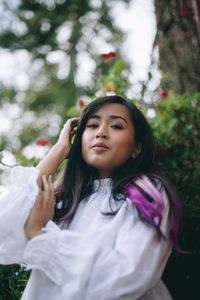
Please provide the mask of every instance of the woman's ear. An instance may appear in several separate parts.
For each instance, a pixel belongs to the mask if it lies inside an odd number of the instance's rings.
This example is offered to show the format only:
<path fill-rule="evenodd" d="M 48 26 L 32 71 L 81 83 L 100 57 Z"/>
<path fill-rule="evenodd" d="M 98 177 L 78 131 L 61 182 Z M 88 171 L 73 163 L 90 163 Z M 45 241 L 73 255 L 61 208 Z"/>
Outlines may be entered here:
<path fill-rule="evenodd" d="M 136 143 L 134 146 L 133 153 L 132 154 L 132 158 L 134 158 L 138 157 L 141 151 L 142 147 L 143 146 L 139 143 Z"/>

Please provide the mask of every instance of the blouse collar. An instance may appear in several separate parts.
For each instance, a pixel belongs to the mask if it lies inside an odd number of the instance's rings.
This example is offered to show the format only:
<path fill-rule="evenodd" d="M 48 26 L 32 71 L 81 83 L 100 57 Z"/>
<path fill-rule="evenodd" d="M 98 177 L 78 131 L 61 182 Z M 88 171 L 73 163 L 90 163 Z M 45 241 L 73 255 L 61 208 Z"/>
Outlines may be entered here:
<path fill-rule="evenodd" d="M 95 191 L 99 190 L 97 191 L 101 191 L 110 190 L 112 185 L 112 178 L 105 178 L 103 179 L 95 179 L 93 182 L 93 190 Z"/>

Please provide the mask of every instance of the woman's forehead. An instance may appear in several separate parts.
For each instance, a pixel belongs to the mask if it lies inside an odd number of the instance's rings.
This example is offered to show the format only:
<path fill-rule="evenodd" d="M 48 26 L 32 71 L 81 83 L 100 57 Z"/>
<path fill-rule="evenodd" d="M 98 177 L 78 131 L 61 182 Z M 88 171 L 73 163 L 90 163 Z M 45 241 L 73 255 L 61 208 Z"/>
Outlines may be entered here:
<path fill-rule="evenodd" d="M 100 117 L 104 117 L 113 118 L 118 117 L 116 116 L 122 117 L 126 119 L 130 119 L 130 114 L 128 109 L 125 105 L 113 103 L 109 104 L 105 104 L 101 106 L 101 107 L 94 111 L 89 114 L 89 118 L 96 116 Z"/>

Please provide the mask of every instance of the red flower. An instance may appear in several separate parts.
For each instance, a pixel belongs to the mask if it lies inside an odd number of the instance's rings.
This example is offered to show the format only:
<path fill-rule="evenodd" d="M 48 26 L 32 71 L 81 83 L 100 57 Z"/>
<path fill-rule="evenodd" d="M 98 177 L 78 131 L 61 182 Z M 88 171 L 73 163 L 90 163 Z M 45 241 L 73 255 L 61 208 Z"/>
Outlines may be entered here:
<path fill-rule="evenodd" d="M 117 56 L 117 53 L 113 51 L 108 52 L 110 53 L 104 53 L 99 56 L 106 60 L 111 59 L 109 58 L 113 58 Z"/>
<path fill-rule="evenodd" d="M 45 146 L 49 144 L 49 140 L 45 138 L 40 138 L 36 140 L 36 145 L 41 146 Z"/>
<path fill-rule="evenodd" d="M 160 94 L 159 92 L 160 97 L 163 97 L 164 98 L 168 96 L 168 91 L 166 90 L 162 90 L 164 89 L 160 90 Z"/>
<path fill-rule="evenodd" d="M 80 98 L 78 102 L 80 107 L 81 107 L 85 106 L 85 102 L 84 99 L 81 98 L 81 100 Z"/>
<path fill-rule="evenodd" d="M 179 16 L 182 18 L 187 18 L 191 16 L 192 12 L 192 8 L 188 5 L 184 5 L 179 12 Z"/>
<path fill-rule="evenodd" d="M 117 54 L 115 51 L 111 51 L 110 53 L 109 51 L 109 56 L 114 58 L 115 56 L 116 58 Z"/>
<path fill-rule="evenodd" d="M 109 55 L 107 54 L 101 54 L 100 56 L 104 59 L 109 59 Z"/>

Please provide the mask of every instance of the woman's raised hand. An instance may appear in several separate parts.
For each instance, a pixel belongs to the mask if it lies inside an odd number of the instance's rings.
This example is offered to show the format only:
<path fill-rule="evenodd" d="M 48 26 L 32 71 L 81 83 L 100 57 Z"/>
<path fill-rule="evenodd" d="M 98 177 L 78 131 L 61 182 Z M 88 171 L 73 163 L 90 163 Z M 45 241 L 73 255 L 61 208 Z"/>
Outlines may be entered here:
<path fill-rule="evenodd" d="M 39 192 L 34 205 L 31 211 L 24 227 L 27 238 L 30 239 L 38 235 L 42 234 L 42 228 L 45 227 L 48 221 L 53 219 L 55 203 L 55 194 L 51 174 L 47 179 L 46 175 L 42 175 L 42 181 L 44 189 L 43 190 L 39 189 Z"/>
<path fill-rule="evenodd" d="M 72 144 L 72 140 L 76 132 L 79 118 L 78 117 L 74 117 L 67 120 L 67 121 L 64 125 L 62 130 L 61 130 L 59 138 L 56 144 L 52 147 L 48 153 L 39 163 L 37 167 L 40 171 L 40 174 L 37 181 L 40 189 L 43 189 L 42 175 L 44 174 L 48 177 L 50 174 L 54 175 L 58 168 L 61 162 L 67 158 Z"/>
<path fill-rule="evenodd" d="M 63 128 L 60 133 L 59 140 L 58 138 L 57 144 L 62 144 L 66 149 L 66 157 L 67 157 L 71 148 L 72 140 L 76 132 L 77 128 L 78 120 L 80 119 L 77 117 L 72 118 L 68 119 L 66 123 L 64 124 Z"/>

